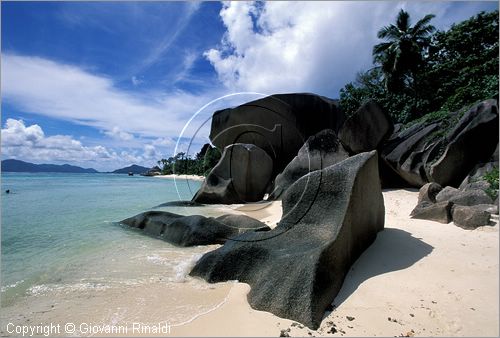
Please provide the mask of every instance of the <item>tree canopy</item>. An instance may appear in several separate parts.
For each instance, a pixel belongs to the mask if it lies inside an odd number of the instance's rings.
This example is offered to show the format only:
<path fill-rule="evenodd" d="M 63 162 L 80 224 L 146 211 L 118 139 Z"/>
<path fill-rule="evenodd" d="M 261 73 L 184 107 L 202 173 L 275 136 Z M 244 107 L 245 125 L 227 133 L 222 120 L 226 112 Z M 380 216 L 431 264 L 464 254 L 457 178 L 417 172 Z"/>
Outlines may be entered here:
<path fill-rule="evenodd" d="M 355 81 L 347 84 L 340 92 L 340 104 L 347 114 L 352 114 L 367 98 L 374 98 L 391 115 L 395 122 L 405 123 L 429 113 L 443 110 L 452 111 L 481 100 L 498 96 L 498 52 L 498 11 L 480 13 L 460 23 L 453 25 L 448 31 L 435 31 L 430 24 L 433 15 L 427 15 L 412 26 L 408 13 L 400 10 L 395 24 L 384 27 L 378 32 L 378 37 L 386 40 L 373 48 L 374 68 L 359 73 Z"/>
<path fill-rule="evenodd" d="M 178 153 L 174 157 L 164 158 L 158 161 L 157 160 L 158 166 L 162 168 L 162 174 L 166 175 L 171 174 L 180 174 L 199 175 L 206 176 L 211 169 L 217 164 L 221 156 L 220 152 L 217 148 L 209 146 L 211 144 L 204 144 L 199 153 L 197 153 L 193 159 L 182 152 Z"/>

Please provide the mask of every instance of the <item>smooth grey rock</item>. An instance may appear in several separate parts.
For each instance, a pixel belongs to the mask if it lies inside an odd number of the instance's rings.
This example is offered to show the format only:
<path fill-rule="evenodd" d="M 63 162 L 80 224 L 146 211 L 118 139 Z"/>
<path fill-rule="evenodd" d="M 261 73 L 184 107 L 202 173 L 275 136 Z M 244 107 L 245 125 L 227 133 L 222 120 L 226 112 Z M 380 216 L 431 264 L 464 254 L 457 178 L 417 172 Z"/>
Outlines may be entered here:
<path fill-rule="evenodd" d="M 226 147 L 219 162 L 212 170 L 202 184 L 200 188 L 193 198 L 193 202 L 209 204 L 228 204 L 261 201 L 271 180 L 273 169 L 273 162 L 269 155 L 263 150 L 252 144 L 241 144 L 237 143 Z"/>
<path fill-rule="evenodd" d="M 167 207 L 192 207 L 203 206 L 203 204 L 195 202 L 188 200 L 178 200 L 176 201 L 171 201 L 163 203 L 154 207 L 154 208 Z"/>
<path fill-rule="evenodd" d="M 456 225 L 462 228 L 467 229 L 474 229 L 481 226 L 489 225 L 490 218 L 490 214 L 486 211 L 477 209 L 477 208 L 469 206 L 463 206 L 455 205 L 453 208 L 453 220 Z"/>
<path fill-rule="evenodd" d="M 473 208 L 478 210 L 485 211 L 491 214 L 499 214 L 499 209 L 498 205 L 492 204 L 477 204 L 479 205 L 470 206 Z"/>
<path fill-rule="evenodd" d="M 447 185 L 457 187 L 463 180 L 475 165 L 489 160 L 498 144 L 498 109 L 496 100 L 486 100 L 472 107 L 462 116 L 462 110 L 455 112 L 451 112 L 446 116 L 432 120 L 419 122 L 408 128 L 396 132 L 388 138 L 381 151 L 381 156 L 386 166 L 393 171 L 381 174 L 390 178 L 389 174 L 396 174 L 405 181 L 408 185 L 420 187 L 429 182 L 435 182 L 443 186 Z"/>
<path fill-rule="evenodd" d="M 453 187 L 447 186 L 446 185 L 436 196 L 436 202 L 440 202 L 447 201 L 451 200 L 453 197 L 461 193 L 462 192 L 458 189 Z"/>
<path fill-rule="evenodd" d="M 429 178 L 433 181 L 445 185 L 458 186 L 476 164 L 488 159 L 494 151 L 498 143 L 499 126 L 498 109 L 496 100 L 488 100 L 480 103 L 469 110 L 460 120 L 454 129 L 451 130 L 446 136 L 447 146 L 442 156 L 429 167 L 428 174 Z"/>
<path fill-rule="evenodd" d="M 447 195 L 443 196 L 440 194 L 446 189 L 445 187 L 436 197 L 436 201 L 441 201 L 443 200 L 452 202 L 453 204 L 470 206 L 480 204 L 493 204 L 493 201 L 490 196 L 483 191 L 478 189 L 468 190 L 463 191 L 459 190 L 454 194 Z"/>
<path fill-rule="evenodd" d="M 260 231 L 266 231 L 271 230 L 269 226 L 255 219 L 245 215 L 235 215 L 227 214 L 216 218 L 217 221 L 227 226 L 236 228 L 240 233 L 242 233 L 247 230 Z"/>
<path fill-rule="evenodd" d="M 439 123 L 433 123 L 429 125 L 423 123 L 419 123 L 395 135 L 391 136 L 390 140 L 384 145 L 381 155 L 387 166 L 390 168 L 410 186 L 420 187 L 429 182 L 425 174 L 424 163 L 422 158 L 424 153 L 426 157 L 435 144 L 427 142 L 428 137 L 439 129 Z"/>
<path fill-rule="evenodd" d="M 480 163 L 475 166 L 463 180 L 459 187 L 461 189 L 466 189 L 475 188 L 484 190 L 489 187 L 489 183 L 484 180 L 484 175 L 495 168 L 499 168 L 498 162 L 489 162 L 485 163 Z"/>
<path fill-rule="evenodd" d="M 433 182 L 425 184 L 421 189 L 420 188 L 418 199 L 418 203 L 416 204 L 420 204 L 423 202 L 428 202 L 435 203 L 436 201 L 436 197 L 440 192 L 443 188 L 438 184 Z"/>
<path fill-rule="evenodd" d="M 384 139 L 390 135 L 394 127 L 389 115 L 385 113 L 379 105 L 374 100 L 368 100 L 351 116 L 346 120 L 339 133 L 339 139 L 347 150 L 352 154 L 360 153 L 377 149 Z"/>
<path fill-rule="evenodd" d="M 267 232 L 246 233 L 226 242 L 224 246 L 206 254 L 201 258 L 191 272 L 191 276 L 199 276 L 212 283 L 230 280 L 237 280 L 250 284 L 251 288 L 248 298 L 250 305 L 255 309 L 270 312 L 278 316 L 298 321 L 313 329 L 318 327 L 325 312 L 337 294 L 350 267 L 361 254 L 375 239 L 378 231 L 382 231 L 384 224 L 384 207 L 378 172 L 377 153 L 373 152 L 356 155 L 322 170 L 315 171 L 302 177 L 288 189 L 283 197 L 283 217 L 275 229 Z"/>
<path fill-rule="evenodd" d="M 447 200 L 442 202 L 434 203 L 427 202 L 423 202 L 417 205 L 413 210 L 410 215 L 412 218 L 419 219 L 429 220 L 447 224 L 451 221 L 451 211 L 453 204 Z"/>
<path fill-rule="evenodd" d="M 309 137 L 305 144 L 301 147 L 297 155 L 286 167 L 283 172 L 276 177 L 273 190 L 268 199 L 271 200 L 277 199 L 294 183 L 301 177 L 312 171 L 323 169 L 329 166 L 347 159 L 350 156 L 340 143 L 334 130 L 326 129 L 313 136 Z"/>
<path fill-rule="evenodd" d="M 161 238 L 163 240 L 176 245 L 185 247 L 190 246 L 216 244 L 222 244 L 232 237 L 248 231 L 264 231 L 269 229 L 265 224 L 255 220 L 251 222 L 244 216 L 239 218 L 239 222 L 232 216 L 224 217 L 217 219 L 198 215 L 184 216 L 162 211 L 148 211 L 124 220 L 120 222 L 131 227 L 141 229 L 146 234 Z"/>
<path fill-rule="evenodd" d="M 253 144 L 265 150 L 273 160 L 274 169 L 273 178 L 284 169 L 297 153 L 308 137 L 313 135 L 324 129 L 332 129 L 337 133 L 345 120 L 345 115 L 338 107 L 337 101 L 318 95 L 307 93 L 294 93 L 290 94 L 276 94 L 243 104 L 236 107 L 217 111 L 213 114 L 210 135 L 210 139 L 217 148 L 222 149 L 231 144 L 240 143 Z"/>
<path fill-rule="evenodd" d="M 146 234 L 154 236 L 160 236 L 164 230 L 165 224 L 169 224 L 173 222 L 183 216 L 174 213 L 158 211 L 148 211 L 126 219 L 119 222 L 134 228 L 142 229 Z"/>

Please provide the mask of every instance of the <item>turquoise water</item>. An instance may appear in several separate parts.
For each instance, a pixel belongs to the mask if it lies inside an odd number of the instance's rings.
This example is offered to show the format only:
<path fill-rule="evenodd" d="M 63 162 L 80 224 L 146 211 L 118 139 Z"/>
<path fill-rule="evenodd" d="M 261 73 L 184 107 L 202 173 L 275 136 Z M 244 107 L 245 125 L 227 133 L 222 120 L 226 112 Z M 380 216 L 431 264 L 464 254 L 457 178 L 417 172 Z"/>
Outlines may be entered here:
<path fill-rule="evenodd" d="M 179 199 L 177 189 L 183 199 L 190 199 L 199 186 L 201 182 L 181 180 L 168 179 L 111 174 L 1 173 L 1 266 L 2 306 L 9 305 L 21 297 L 33 294 L 37 291 L 65 287 L 91 287 L 108 286 L 114 282 L 140 281 L 155 275 L 175 274 L 176 267 L 201 251 L 196 249 L 177 248 L 157 239 L 145 236 L 137 231 L 120 226 L 117 222 L 165 202 Z M 200 210 L 184 208 L 171 209 L 169 211 L 187 214 L 196 213 Z M 161 261 L 165 255 L 171 255 L 172 259 Z M 6 188 L 10 190 L 10 194 L 5 193 Z"/>

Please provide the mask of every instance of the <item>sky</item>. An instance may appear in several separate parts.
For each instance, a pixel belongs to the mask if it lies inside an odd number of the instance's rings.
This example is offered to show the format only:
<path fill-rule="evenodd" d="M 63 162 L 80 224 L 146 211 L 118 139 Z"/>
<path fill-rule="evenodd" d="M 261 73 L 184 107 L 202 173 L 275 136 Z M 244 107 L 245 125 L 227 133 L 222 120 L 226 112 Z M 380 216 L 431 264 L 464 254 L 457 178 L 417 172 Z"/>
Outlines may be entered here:
<path fill-rule="evenodd" d="M 425 1 L 236 2 L 15 2 L 1 1 L 1 159 L 14 158 L 35 163 L 71 164 L 108 171 L 133 164 L 152 166 L 161 158 L 167 158 L 181 151 L 193 156 L 208 139 L 211 115 L 216 110 L 237 105 L 273 93 L 310 92 L 338 99 L 340 89 L 347 83 L 354 80 L 357 72 L 372 68 L 371 48 L 378 42 L 376 33 L 381 27 L 393 22 L 401 7 L 409 12 L 414 22 L 428 13 L 437 15 L 432 22 L 436 28 L 443 30 L 480 12 L 498 9 L 498 2 L 461 1 L 457 2 Z"/>

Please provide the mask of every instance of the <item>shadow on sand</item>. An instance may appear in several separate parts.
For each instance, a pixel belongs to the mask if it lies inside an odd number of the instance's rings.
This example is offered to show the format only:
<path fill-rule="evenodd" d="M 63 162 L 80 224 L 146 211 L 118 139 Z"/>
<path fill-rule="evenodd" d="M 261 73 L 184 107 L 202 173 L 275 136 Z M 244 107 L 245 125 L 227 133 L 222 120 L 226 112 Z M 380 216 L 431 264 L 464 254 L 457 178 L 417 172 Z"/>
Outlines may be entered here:
<path fill-rule="evenodd" d="M 404 230 L 387 228 L 379 233 L 375 241 L 359 258 L 351 268 L 340 291 L 334 301 L 334 306 L 337 307 L 345 301 L 358 287 L 362 283 L 372 277 L 389 272 L 401 270 L 410 267 L 418 261 L 432 252 L 433 247 L 413 236 Z"/>

